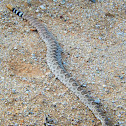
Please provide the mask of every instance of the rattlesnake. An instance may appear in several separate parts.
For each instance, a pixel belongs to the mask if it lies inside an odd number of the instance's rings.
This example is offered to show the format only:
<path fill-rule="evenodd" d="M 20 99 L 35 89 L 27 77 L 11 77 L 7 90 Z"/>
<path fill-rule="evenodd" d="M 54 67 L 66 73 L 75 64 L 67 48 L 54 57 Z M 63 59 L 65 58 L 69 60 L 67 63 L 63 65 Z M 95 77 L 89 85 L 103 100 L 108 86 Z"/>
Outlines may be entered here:
<path fill-rule="evenodd" d="M 81 87 L 70 75 L 64 68 L 61 61 L 61 53 L 62 51 L 60 46 L 53 36 L 44 25 L 40 24 L 37 20 L 30 16 L 22 13 L 14 8 L 9 4 L 8 3 L 7 8 L 8 8 L 19 16 L 26 20 L 28 20 L 32 26 L 34 26 L 37 30 L 39 34 L 42 39 L 46 44 L 47 50 L 46 59 L 47 57 L 47 63 L 50 69 L 56 77 L 57 78 L 67 87 L 78 97 L 79 97 L 80 101 L 86 105 L 101 122 L 102 124 L 102 126 L 111 126 L 113 125 L 111 120 L 108 117 L 106 112 L 104 111 L 103 106 L 101 103 L 96 103 L 95 101 L 90 94 L 86 88 L 83 88 L 82 84 Z"/>

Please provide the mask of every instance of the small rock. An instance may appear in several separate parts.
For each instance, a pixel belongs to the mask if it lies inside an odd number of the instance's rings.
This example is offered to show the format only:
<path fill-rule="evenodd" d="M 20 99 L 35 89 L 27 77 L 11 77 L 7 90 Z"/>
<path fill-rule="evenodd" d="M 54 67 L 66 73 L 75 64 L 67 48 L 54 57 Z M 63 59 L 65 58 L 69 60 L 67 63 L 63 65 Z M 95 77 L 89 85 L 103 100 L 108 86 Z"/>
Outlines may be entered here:
<path fill-rule="evenodd" d="M 16 90 L 14 89 L 12 89 L 12 93 L 15 94 L 16 92 Z"/>
<path fill-rule="evenodd" d="M 37 9 L 38 10 L 34 11 L 38 13 L 40 11 Z"/>
<path fill-rule="evenodd" d="M 14 47 L 14 50 L 17 50 L 17 47 Z"/>
<path fill-rule="evenodd" d="M 103 85 L 103 88 L 108 87 L 105 85 Z"/>
<path fill-rule="evenodd" d="M 15 126 L 18 126 L 18 123 L 15 123 Z"/>
<path fill-rule="evenodd" d="M 61 3 L 61 4 L 65 4 L 65 0 L 62 0 Z"/>
<path fill-rule="evenodd" d="M 98 104 L 100 103 L 100 99 L 99 98 L 94 101 L 94 102 Z"/>
<path fill-rule="evenodd" d="M 24 93 L 29 94 L 29 91 L 28 90 Z"/>
<path fill-rule="evenodd" d="M 119 78 L 122 79 L 125 77 L 119 75 Z"/>
<path fill-rule="evenodd" d="M 43 6 L 45 5 L 40 5 L 41 10 L 42 9 L 46 9 L 47 8 Z"/>
<path fill-rule="evenodd" d="M 118 120 L 119 124 L 124 124 L 124 122 L 123 121 L 119 121 Z"/>
<path fill-rule="evenodd" d="M 29 112 L 29 114 L 33 114 L 33 112 Z"/>
<path fill-rule="evenodd" d="M 95 0 L 89 0 L 94 3 L 97 1 Z"/>
<path fill-rule="evenodd" d="M 67 34 L 67 31 L 64 31 L 65 34 Z"/>
<path fill-rule="evenodd" d="M 113 103 L 115 103 L 114 99 L 112 102 Z"/>
<path fill-rule="evenodd" d="M 121 118 L 121 114 L 119 114 L 118 117 Z"/>
<path fill-rule="evenodd" d="M 31 0 L 27 0 L 27 2 L 30 6 L 31 3 Z"/>
<path fill-rule="evenodd" d="M 27 80 L 24 76 L 22 79 L 22 80 L 26 81 Z"/>

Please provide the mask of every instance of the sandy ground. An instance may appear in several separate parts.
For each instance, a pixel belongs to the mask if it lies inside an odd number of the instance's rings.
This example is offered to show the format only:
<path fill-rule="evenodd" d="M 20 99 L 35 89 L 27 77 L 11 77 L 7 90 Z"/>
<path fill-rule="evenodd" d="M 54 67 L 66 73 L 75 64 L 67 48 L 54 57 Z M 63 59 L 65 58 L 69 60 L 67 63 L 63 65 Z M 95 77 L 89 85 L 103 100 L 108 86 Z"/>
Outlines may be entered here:
<path fill-rule="evenodd" d="M 100 126 L 101 124 L 87 107 L 71 92 L 58 80 L 57 80 L 49 69 L 46 62 L 46 45 L 39 37 L 38 33 L 34 31 L 29 31 L 33 27 L 26 21 L 24 21 L 19 17 L 8 10 L 5 5 L 9 3 L 18 9 L 35 17 L 51 31 L 63 49 L 63 63 L 66 69 L 70 72 L 72 76 L 82 84 L 86 85 L 92 93 L 96 99 L 101 101 L 113 120 L 115 124 L 122 126 L 126 125 L 126 57 L 126 6 L 123 0 L 101 0 L 94 3 L 87 0 L 69 0 L 63 1 L 57 0 L 39 0 L 32 0 L 29 5 L 26 0 L 18 1 L 20 0 L 2 0 L 0 3 L 0 67 L 0 125 L 3 126 L 12 125 L 19 126 L 24 125 L 35 126 L 56 126 Z"/>

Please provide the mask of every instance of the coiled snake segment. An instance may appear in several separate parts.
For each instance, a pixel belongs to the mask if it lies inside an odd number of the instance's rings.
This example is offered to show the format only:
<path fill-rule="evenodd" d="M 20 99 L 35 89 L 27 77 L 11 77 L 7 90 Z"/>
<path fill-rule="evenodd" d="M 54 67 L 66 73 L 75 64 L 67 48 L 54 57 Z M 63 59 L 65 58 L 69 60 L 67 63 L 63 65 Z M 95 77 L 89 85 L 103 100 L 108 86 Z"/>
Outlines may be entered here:
<path fill-rule="evenodd" d="M 103 126 L 112 126 L 112 121 L 108 118 L 107 113 L 106 114 L 101 103 L 97 103 L 93 101 L 95 100 L 91 97 L 86 89 L 84 91 L 82 87 L 82 86 L 79 85 L 70 75 L 64 68 L 62 64 L 61 55 L 62 50 L 61 49 L 58 43 L 53 36 L 44 25 L 40 24 L 37 20 L 32 17 L 28 15 L 23 14 L 23 12 L 21 12 L 12 7 L 9 3 L 6 7 L 16 14 L 24 19 L 29 21 L 31 25 L 35 27 L 37 30 L 39 34 L 42 39 L 46 44 L 47 50 L 46 59 L 47 57 L 47 63 L 50 69 L 57 78 L 67 87 L 78 97 L 79 97 L 80 101 L 83 103 L 92 111 L 96 118 L 97 118 L 101 121 L 102 125 Z"/>

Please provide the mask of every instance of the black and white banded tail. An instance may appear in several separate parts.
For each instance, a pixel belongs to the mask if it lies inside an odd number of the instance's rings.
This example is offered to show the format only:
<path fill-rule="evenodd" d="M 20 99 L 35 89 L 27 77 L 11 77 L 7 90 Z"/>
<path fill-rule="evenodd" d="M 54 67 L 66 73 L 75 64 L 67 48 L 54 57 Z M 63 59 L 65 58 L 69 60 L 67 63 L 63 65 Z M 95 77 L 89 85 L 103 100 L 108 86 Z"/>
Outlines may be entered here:
<path fill-rule="evenodd" d="M 7 6 L 8 10 L 9 9 L 14 13 L 21 17 L 23 16 L 23 12 L 19 11 L 14 8 L 9 4 Z"/>

